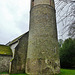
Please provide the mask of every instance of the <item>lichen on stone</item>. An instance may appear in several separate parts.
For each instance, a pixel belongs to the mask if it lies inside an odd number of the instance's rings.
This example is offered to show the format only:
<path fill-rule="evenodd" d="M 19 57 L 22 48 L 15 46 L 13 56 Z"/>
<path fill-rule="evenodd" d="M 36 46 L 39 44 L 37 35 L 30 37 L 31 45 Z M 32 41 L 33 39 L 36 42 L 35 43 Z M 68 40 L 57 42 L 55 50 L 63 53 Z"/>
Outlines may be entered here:
<path fill-rule="evenodd" d="M 3 55 L 12 55 L 12 51 L 10 47 L 9 46 L 1 45 L 0 46 L 0 54 Z"/>

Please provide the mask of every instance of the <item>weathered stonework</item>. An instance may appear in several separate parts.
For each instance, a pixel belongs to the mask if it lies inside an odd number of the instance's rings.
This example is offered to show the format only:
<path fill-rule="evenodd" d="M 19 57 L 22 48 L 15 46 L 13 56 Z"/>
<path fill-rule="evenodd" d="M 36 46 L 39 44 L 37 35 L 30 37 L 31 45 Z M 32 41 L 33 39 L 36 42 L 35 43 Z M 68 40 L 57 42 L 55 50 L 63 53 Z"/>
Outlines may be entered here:
<path fill-rule="evenodd" d="M 12 57 L 13 56 L 5 55 L 0 55 L 0 73 L 5 72 L 9 72 L 9 64 Z"/>
<path fill-rule="evenodd" d="M 28 32 L 22 36 L 18 41 L 19 42 L 15 49 L 15 53 L 14 58 L 11 63 L 11 72 L 9 73 L 25 73 L 25 66 L 27 54 L 28 40 Z"/>
<path fill-rule="evenodd" d="M 55 0 L 32 0 L 31 4 L 31 8 L 34 6 L 41 4 L 46 4 L 51 6 L 55 8 L 54 1 Z"/>
<path fill-rule="evenodd" d="M 50 0 L 34 0 L 34 6 L 41 4 L 49 4 L 50 6 Z"/>
<path fill-rule="evenodd" d="M 41 4 L 34 6 L 31 10 L 30 23 L 29 39 L 28 44 L 27 60 L 26 65 L 26 73 L 30 74 L 31 75 L 52 75 L 60 72 L 60 67 L 58 47 L 57 36 L 56 24 L 55 9 L 51 6 L 47 4 Z M 35 1 L 44 1 L 42 0 L 34 0 L 34 5 L 35 5 Z"/>

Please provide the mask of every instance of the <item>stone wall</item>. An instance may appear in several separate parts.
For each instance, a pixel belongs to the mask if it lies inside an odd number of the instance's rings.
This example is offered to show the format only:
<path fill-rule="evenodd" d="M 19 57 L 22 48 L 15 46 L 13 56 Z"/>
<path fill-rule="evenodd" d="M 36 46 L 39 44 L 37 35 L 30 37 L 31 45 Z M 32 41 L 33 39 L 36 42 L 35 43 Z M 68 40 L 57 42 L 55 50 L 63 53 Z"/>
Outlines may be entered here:
<path fill-rule="evenodd" d="M 9 64 L 12 57 L 13 56 L 4 55 L 0 55 L 0 73 L 5 72 L 9 72 Z"/>
<path fill-rule="evenodd" d="M 26 72 L 31 75 L 52 75 L 56 73 L 59 73 L 60 71 L 60 65 L 59 58 L 58 47 L 57 34 L 56 21 L 55 10 L 52 6 L 45 4 L 40 4 L 35 6 L 31 9 L 30 24 L 29 38 L 28 45 L 27 59 L 26 68 Z M 38 0 L 40 1 L 42 0 Z"/>
<path fill-rule="evenodd" d="M 28 40 L 28 32 L 25 34 L 18 40 L 19 42 L 15 49 L 15 53 L 14 58 L 12 61 L 11 69 L 11 73 L 25 73 L 25 66 L 27 54 Z"/>
<path fill-rule="evenodd" d="M 34 6 L 41 4 L 47 4 L 53 6 L 51 7 L 55 7 L 54 4 L 54 0 L 34 0 Z"/>
<path fill-rule="evenodd" d="M 50 6 L 50 0 L 34 0 L 34 6 L 40 4 L 49 4 Z"/>

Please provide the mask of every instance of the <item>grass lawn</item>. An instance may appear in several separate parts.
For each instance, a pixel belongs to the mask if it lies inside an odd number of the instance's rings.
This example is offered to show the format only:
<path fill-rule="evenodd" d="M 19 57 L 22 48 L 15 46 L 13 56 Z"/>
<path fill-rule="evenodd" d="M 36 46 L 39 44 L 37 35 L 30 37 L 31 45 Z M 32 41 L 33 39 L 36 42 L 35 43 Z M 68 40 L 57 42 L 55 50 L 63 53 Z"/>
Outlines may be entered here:
<path fill-rule="evenodd" d="M 4 73 L 0 73 L 0 75 L 29 75 L 27 74 L 12 74 Z"/>
<path fill-rule="evenodd" d="M 9 74 L 12 75 L 29 75 L 27 74 Z"/>
<path fill-rule="evenodd" d="M 75 70 L 69 69 L 61 69 L 61 73 L 59 74 L 56 75 L 75 75 Z M 26 74 L 8 74 L 11 75 L 28 75 Z M 2 74 L 0 73 L 0 75 L 7 75 L 9 75 L 4 73 Z"/>
<path fill-rule="evenodd" d="M 0 75 L 29 75 L 27 74 L 10 74 L 4 73 L 0 73 Z"/>
<path fill-rule="evenodd" d="M 56 75 L 75 75 L 75 70 L 69 69 L 61 69 L 61 73 L 59 74 Z"/>

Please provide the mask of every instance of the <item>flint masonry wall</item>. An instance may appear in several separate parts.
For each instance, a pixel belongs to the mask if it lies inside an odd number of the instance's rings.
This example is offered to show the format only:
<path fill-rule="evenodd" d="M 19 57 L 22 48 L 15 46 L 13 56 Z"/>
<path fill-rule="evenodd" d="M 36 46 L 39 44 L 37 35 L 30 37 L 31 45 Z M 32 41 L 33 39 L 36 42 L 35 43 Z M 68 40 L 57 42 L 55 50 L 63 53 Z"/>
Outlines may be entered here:
<path fill-rule="evenodd" d="M 59 73 L 60 71 L 60 67 L 59 58 L 58 49 L 57 36 L 56 23 L 55 10 L 52 6 L 45 4 L 41 4 L 37 5 L 36 3 L 36 6 L 35 6 L 31 9 L 30 24 L 29 38 L 28 47 L 27 59 L 26 68 L 26 72 L 31 75 L 52 75 L 56 73 Z M 40 0 L 37 2 L 41 1 L 41 2 L 44 0 Z"/>
<path fill-rule="evenodd" d="M 28 32 L 22 36 L 19 40 L 19 43 L 15 49 L 15 53 L 14 58 L 12 62 L 11 69 L 11 73 L 25 73 L 25 66 L 27 54 L 28 40 Z"/>
<path fill-rule="evenodd" d="M 5 72 L 9 72 L 9 64 L 12 57 L 13 56 L 4 55 L 0 55 L 0 73 Z"/>

